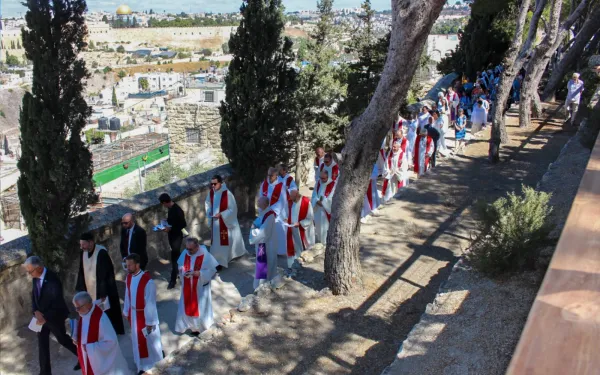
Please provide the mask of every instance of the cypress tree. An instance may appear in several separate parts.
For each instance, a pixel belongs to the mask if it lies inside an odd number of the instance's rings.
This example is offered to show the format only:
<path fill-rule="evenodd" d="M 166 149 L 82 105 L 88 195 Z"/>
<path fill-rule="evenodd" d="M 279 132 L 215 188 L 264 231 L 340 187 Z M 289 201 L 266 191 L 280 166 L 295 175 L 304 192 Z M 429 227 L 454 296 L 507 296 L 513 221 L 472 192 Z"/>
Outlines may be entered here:
<path fill-rule="evenodd" d="M 82 214 L 96 198 L 92 178 L 92 156 L 82 139 L 82 131 L 92 111 L 83 98 L 84 81 L 89 77 L 85 62 L 77 56 L 87 46 L 85 40 L 87 32 L 84 16 L 86 5 L 85 0 L 27 0 L 26 27 L 21 33 L 26 58 L 33 63 L 33 81 L 31 91 L 24 95 L 20 117 L 22 155 L 18 163 L 19 170 L 18 191 L 21 208 L 28 230 L 33 252 L 41 256 L 49 266 L 60 272 L 64 272 L 78 250 L 79 236 L 89 222 L 89 217 Z"/>
<path fill-rule="evenodd" d="M 116 95 L 116 91 L 114 87 L 113 86 L 112 95 L 112 105 L 116 107 L 118 104 L 118 100 Z"/>
<path fill-rule="evenodd" d="M 220 131 L 222 138 L 222 148 L 239 177 L 250 187 L 250 194 L 254 193 L 257 186 L 266 176 L 267 168 L 279 162 L 291 162 L 295 143 L 294 130 L 297 124 L 296 107 L 294 96 L 298 84 L 297 73 L 290 67 L 293 61 L 291 39 L 281 37 L 284 29 L 283 7 L 281 0 L 245 0 L 241 7 L 242 18 L 236 34 L 232 35 L 228 45 L 233 56 L 226 79 L 226 99 L 222 103 L 220 110 L 223 119 Z"/>

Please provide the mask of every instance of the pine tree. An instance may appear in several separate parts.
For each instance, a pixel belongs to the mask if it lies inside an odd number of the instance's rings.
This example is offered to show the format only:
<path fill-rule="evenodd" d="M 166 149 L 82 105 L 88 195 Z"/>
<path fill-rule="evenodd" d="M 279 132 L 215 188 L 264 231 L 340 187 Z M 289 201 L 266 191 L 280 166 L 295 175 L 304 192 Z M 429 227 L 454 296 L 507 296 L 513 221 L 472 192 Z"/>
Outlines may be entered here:
<path fill-rule="evenodd" d="M 282 37 L 284 26 L 282 0 L 245 0 L 241 8 L 242 19 L 237 31 L 229 41 L 230 51 L 233 55 L 226 81 L 226 99 L 222 103 L 220 110 L 223 119 L 221 127 L 222 147 L 231 164 L 239 176 L 251 189 L 251 194 L 261 180 L 265 178 L 267 168 L 279 162 L 290 162 L 294 148 L 294 131 L 297 121 L 294 94 L 297 88 L 297 73 L 289 66 L 293 63 L 291 39 Z M 249 208 L 253 210 L 254 204 Z"/>
<path fill-rule="evenodd" d="M 139 27 L 138 26 L 137 19 L 134 15 L 133 20 L 132 27 L 135 28 Z"/>
<path fill-rule="evenodd" d="M 346 118 L 337 115 L 334 110 L 335 106 L 344 98 L 346 87 L 340 80 L 342 71 L 331 64 L 337 54 L 334 45 L 340 37 L 340 32 L 334 23 L 333 0 L 319 0 L 317 6 L 320 16 L 314 31 L 310 36 L 306 50 L 306 57 L 309 63 L 302 71 L 300 75 L 300 87 L 297 95 L 301 112 L 300 119 L 302 126 L 298 128 L 303 133 L 299 135 L 299 140 L 311 140 L 313 146 L 320 146 L 330 150 L 341 145 L 344 137 L 343 130 L 346 123 Z"/>
<path fill-rule="evenodd" d="M 112 104 L 114 107 L 118 106 L 118 99 L 117 99 L 115 87 L 113 87 L 112 94 Z"/>
<path fill-rule="evenodd" d="M 19 51 L 22 47 L 20 41 L 17 41 L 17 48 Z"/>
<path fill-rule="evenodd" d="M 21 210 L 27 225 L 33 253 L 40 255 L 49 266 L 63 273 L 78 251 L 78 238 L 89 222 L 88 215 L 81 215 L 96 198 L 92 178 L 92 155 L 80 136 L 92 111 L 83 98 L 84 83 L 89 77 L 84 61 L 78 57 L 81 51 L 86 48 L 85 40 L 87 32 L 84 16 L 86 5 L 85 0 L 27 0 L 26 27 L 22 32 L 26 58 L 33 63 L 33 80 L 31 91 L 24 94 L 20 116 L 22 154 L 18 164 L 20 174 L 18 188 Z"/>

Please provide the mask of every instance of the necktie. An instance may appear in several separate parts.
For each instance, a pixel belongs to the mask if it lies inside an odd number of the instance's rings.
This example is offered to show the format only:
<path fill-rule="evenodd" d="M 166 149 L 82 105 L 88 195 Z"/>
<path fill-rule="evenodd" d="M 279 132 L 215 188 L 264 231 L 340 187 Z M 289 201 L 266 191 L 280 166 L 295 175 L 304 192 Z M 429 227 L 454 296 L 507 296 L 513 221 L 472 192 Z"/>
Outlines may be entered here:
<path fill-rule="evenodd" d="M 35 288 L 36 286 L 35 290 L 36 298 L 39 298 L 40 294 L 40 279 L 38 278 L 34 278 Z"/>
<path fill-rule="evenodd" d="M 128 229 L 127 232 L 128 243 L 127 247 L 128 255 L 130 254 L 130 250 L 131 234 L 131 229 Z"/>

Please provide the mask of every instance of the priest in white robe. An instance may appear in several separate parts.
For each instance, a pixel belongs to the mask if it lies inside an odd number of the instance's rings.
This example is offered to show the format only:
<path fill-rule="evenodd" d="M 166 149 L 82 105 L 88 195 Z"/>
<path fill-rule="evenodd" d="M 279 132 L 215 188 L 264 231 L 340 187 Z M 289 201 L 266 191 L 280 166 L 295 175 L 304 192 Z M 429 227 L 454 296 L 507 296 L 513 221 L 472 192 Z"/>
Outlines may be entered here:
<path fill-rule="evenodd" d="M 286 229 L 285 225 L 287 218 L 287 196 L 285 186 L 282 182 L 279 181 L 279 171 L 275 168 L 269 168 L 267 179 L 262 183 L 258 193 L 258 197 L 263 196 L 269 198 L 269 206 L 276 213 L 275 228 L 275 235 L 277 242 L 277 253 L 280 255 L 284 255 L 287 253 L 286 248 Z"/>
<path fill-rule="evenodd" d="M 315 151 L 316 155 L 313 162 L 314 176 L 314 181 L 316 182 L 319 178 L 319 172 L 320 166 L 324 163 L 325 149 L 321 147 L 317 147 Z"/>
<path fill-rule="evenodd" d="M 227 268 L 231 260 L 242 256 L 247 253 L 241 231 L 237 216 L 238 212 L 235 197 L 227 188 L 220 175 L 215 175 L 211 180 L 211 189 L 205 201 L 205 211 L 211 233 L 211 245 L 210 252 L 219 264 L 219 266 Z"/>
<path fill-rule="evenodd" d="M 373 168 L 369 183 L 368 188 L 364 198 L 363 207 L 361 211 L 361 222 L 366 224 L 368 215 L 378 216 L 379 213 L 378 208 L 381 204 L 381 198 L 380 193 L 377 188 L 377 180 L 379 173 L 378 169 L 377 164 Z"/>
<path fill-rule="evenodd" d="M 384 203 L 388 203 L 400 188 L 407 186 L 409 182 L 408 163 L 406 152 L 408 145 L 407 139 L 403 137 L 402 139 L 395 142 L 392 147 L 386 158 L 386 162 L 385 166 L 382 193 Z"/>
<path fill-rule="evenodd" d="M 428 171 L 430 167 L 430 159 L 433 154 L 434 150 L 433 139 L 427 133 L 427 129 L 423 128 L 420 133 L 417 137 L 415 144 L 414 159 L 414 170 L 416 174 L 420 177 Z"/>
<path fill-rule="evenodd" d="M 175 332 L 183 333 L 190 329 L 192 336 L 197 336 L 203 331 L 211 327 L 214 321 L 211 292 L 211 282 L 215 274 L 218 263 L 214 257 L 209 253 L 205 246 L 199 244 L 199 239 L 189 236 L 186 240 L 186 248 L 181 254 L 178 261 L 178 266 L 182 282 L 180 298 L 175 326 Z"/>
<path fill-rule="evenodd" d="M 276 236 L 276 214 L 273 209 L 269 206 L 269 201 L 267 197 L 260 197 L 257 204 L 259 212 L 258 216 L 252 225 L 249 239 L 249 243 L 255 246 L 256 252 L 256 261 L 254 283 L 253 285 L 256 290 L 261 283 L 269 282 L 278 275 L 277 266 L 277 252 L 278 244 Z"/>
<path fill-rule="evenodd" d="M 377 161 L 375 167 L 376 167 L 379 174 L 383 173 L 385 163 L 386 153 L 386 139 L 385 137 L 378 153 L 378 156 Z M 380 175 L 376 176 L 379 177 L 379 176 Z"/>
<path fill-rule="evenodd" d="M 409 167 L 413 165 L 413 155 L 418 129 L 418 122 L 415 115 L 413 119 L 408 125 L 408 129 L 406 138 L 408 142 L 407 152 L 407 156 Z"/>
<path fill-rule="evenodd" d="M 73 339 L 77 347 L 79 363 L 83 375 L 121 375 L 132 374 L 124 357 L 121 351 L 116 333 L 108 317 L 98 306 L 93 303 L 93 300 L 89 293 L 84 291 L 76 294 L 73 299 L 73 304 L 80 317 L 76 324 Z"/>
<path fill-rule="evenodd" d="M 286 191 L 286 200 L 289 201 L 290 199 L 290 190 L 298 190 L 298 187 L 293 177 L 289 174 L 289 170 L 287 166 L 288 165 L 280 164 L 279 169 L 279 175 L 278 180 L 283 183 Z"/>
<path fill-rule="evenodd" d="M 94 237 L 92 233 L 83 233 L 80 238 L 80 246 L 81 250 L 79 271 L 76 284 L 76 291 L 86 291 L 92 296 L 94 303 L 99 305 L 109 318 L 117 334 L 121 335 L 125 333 L 120 304 L 120 300 L 117 287 L 113 263 L 107 250 L 104 246 L 95 243 Z"/>
<path fill-rule="evenodd" d="M 321 243 L 325 245 L 327 240 L 327 235 L 331 214 L 331 210 L 333 198 L 335 191 L 335 182 L 330 179 L 327 169 L 321 172 L 320 179 L 317 183 L 312 195 L 311 203 L 312 203 L 314 213 L 315 229 L 316 234 L 315 239 L 316 243 Z"/>
<path fill-rule="evenodd" d="M 125 258 L 126 267 L 128 272 L 126 280 L 126 285 L 123 314 L 130 323 L 133 356 L 138 372 L 142 373 L 151 369 L 159 361 L 163 359 L 163 355 L 157 308 L 156 303 L 156 287 L 150 273 L 146 272 L 141 269 L 141 259 L 138 254 L 132 253 Z"/>
<path fill-rule="evenodd" d="M 290 190 L 290 198 L 288 216 L 287 241 L 287 246 L 288 268 L 291 268 L 296 258 L 300 256 L 302 252 L 312 247 L 315 241 L 313 209 L 309 198 L 301 195 L 297 189 Z"/>
<path fill-rule="evenodd" d="M 326 171 L 330 179 L 334 182 L 336 182 L 339 175 L 339 166 L 333 159 L 332 155 L 328 153 L 329 154 L 326 154 L 324 158 L 324 163 L 320 166 L 319 173 L 319 177 L 321 172 Z M 316 184 L 320 183 L 317 179 Z"/>

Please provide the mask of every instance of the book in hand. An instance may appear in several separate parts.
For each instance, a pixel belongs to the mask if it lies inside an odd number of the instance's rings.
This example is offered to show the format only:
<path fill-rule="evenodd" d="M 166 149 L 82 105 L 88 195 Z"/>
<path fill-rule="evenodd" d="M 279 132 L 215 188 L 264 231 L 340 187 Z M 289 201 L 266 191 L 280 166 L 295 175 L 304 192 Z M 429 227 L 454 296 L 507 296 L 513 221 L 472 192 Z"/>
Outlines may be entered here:
<path fill-rule="evenodd" d="M 28 328 L 34 332 L 41 332 L 43 325 L 41 324 L 37 324 L 37 318 L 34 316 L 30 322 Z"/>

